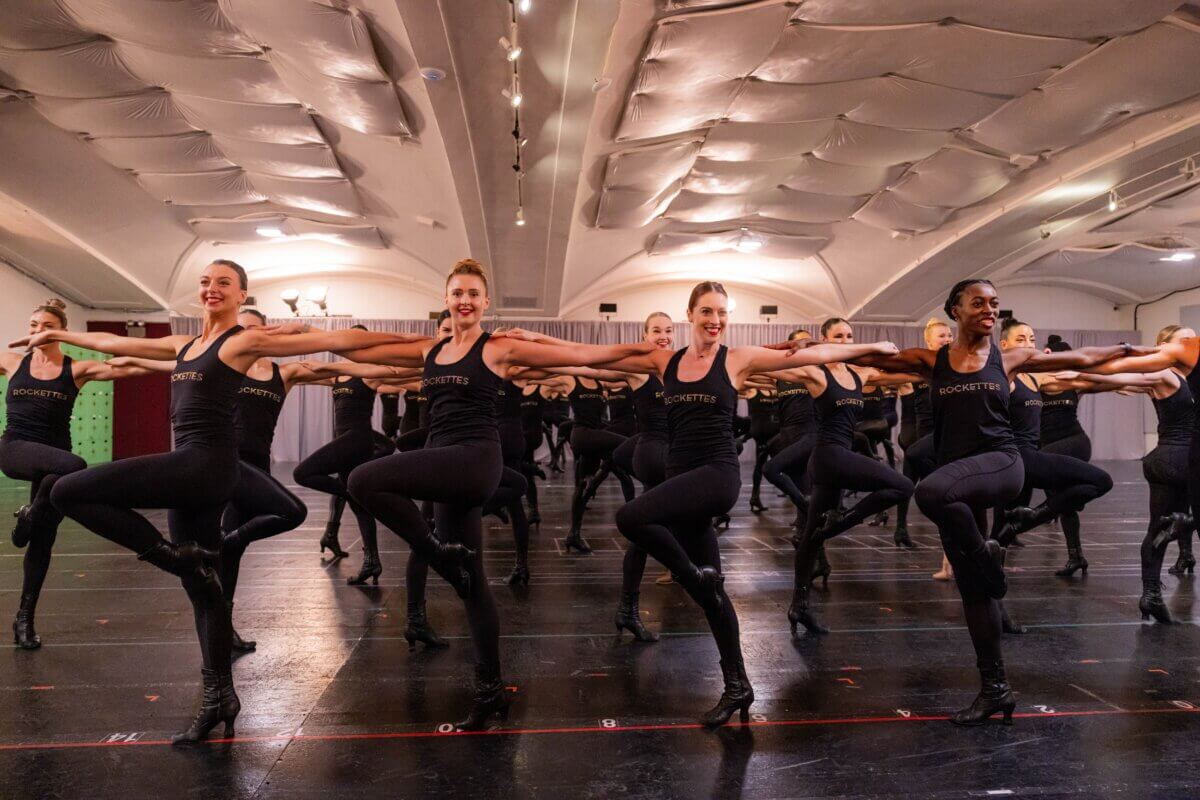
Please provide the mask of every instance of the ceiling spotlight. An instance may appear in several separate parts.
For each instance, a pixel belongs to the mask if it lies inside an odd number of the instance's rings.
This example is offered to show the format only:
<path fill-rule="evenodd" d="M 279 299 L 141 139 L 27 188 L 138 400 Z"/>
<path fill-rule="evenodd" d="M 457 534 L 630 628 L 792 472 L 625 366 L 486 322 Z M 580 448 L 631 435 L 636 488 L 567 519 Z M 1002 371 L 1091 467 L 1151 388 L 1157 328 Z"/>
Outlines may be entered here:
<path fill-rule="evenodd" d="M 518 143 L 518 147 L 522 149 L 527 145 L 529 141 L 527 137 L 524 137 L 519 139 Z"/>
<path fill-rule="evenodd" d="M 424 67 L 419 70 L 419 73 L 423 79 L 432 82 L 443 80 L 446 76 L 446 72 L 440 68 L 432 67 Z"/>
<path fill-rule="evenodd" d="M 531 9 L 532 4 L 532 0 L 517 0 L 517 8 L 520 13 L 525 14 L 529 13 Z"/>
<path fill-rule="evenodd" d="M 507 60 L 514 63 L 521 55 L 522 49 L 519 43 L 518 33 L 518 29 L 515 23 L 510 26 L 510 31 L 509 36 L 501 36 L 499 40 L 501 48 L 505 50 Z"/>
<path fill-rule="evenodd" d="M 519 227 L 525 226 L 526 222 L 525 217 L 523 211 L 523 207 L 518 207 L 515 220 L 515 225 Z"/>
<path fill-rule="evenodd" d="M 1172 262 L 1185 262 L 1194 260 L 1196 257 L 1196 253 L 1189 251 L 1178 251 L 1180 252 L 1175 252 L 1168 256 L 1159 259 L 1159 261 Z"/>
<path fill-rule="evenodd" d="M 256 227 L 256 233 L 260 236 L 267 238 L 282 238 L 286 235 L 281 228 L 272 226 Z"/>
<path fill-rule="evenodd" d="M 289 289 L 283 291 L 280 296 L 282 301 L 287 305 L 295 316 L 299 316 L 298 304 L 300 298 L 300 294 L 299 290 Z"/>
<path fill-rule="evenodd" d="M 508 99 L 510 104 L 513 108 L 517 108 L 523 103 L 523 97 L 520 90 L 519 81 L 515 73 L 514 73 L 510 87 L 501 91 L 502 95 Z"/>
<path fill-rule="evenodd" d="M 734 246 L 737 251 L 743 253 L 751 253 L 761 249 L 764 243 L 760 238 L 751 234 L 746 228 L 742 228 L 739 237 Z"/>
<path fill-rule="evenodd" d="M 1121 207 L 1122 203 L 1120 198 L 1115 189 L 1109 191 L 1108 195 L 1107 208 L 1109 212 L 1115 212 Z"/>
<path fill-rule="evenodd" d="M 328 287 L 323 285 L 314 285 L 309 288 L 306 294 L 306 299 L 323 307 L 327 297 Z"/>

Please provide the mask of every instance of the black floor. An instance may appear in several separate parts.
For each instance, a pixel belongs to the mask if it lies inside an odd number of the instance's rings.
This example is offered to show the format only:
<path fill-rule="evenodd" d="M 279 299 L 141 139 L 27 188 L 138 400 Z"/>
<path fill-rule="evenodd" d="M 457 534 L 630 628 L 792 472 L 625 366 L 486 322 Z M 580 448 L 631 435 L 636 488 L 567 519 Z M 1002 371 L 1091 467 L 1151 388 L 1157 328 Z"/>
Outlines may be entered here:
<path fill-rule="evenodd" d="M 827 592 L 816 591 L 817 609 L 834 633 L 818 640 L 790 638 L 784 615 L 791 593 L 790 510 L 774 491 L 764 492 L 770 511 L 755 517 L 741 500 L 722 543 L 727 588 L 738 608 L 747 665 L 757 696 L 752 723 L 706 733 L 692 723 L 721 693 L 717 656 L 702 616 L 677 587 L 656 587 L 651 562 L 641 601 L 648 625 L 664 634 L 659 644 L 635 644 L 612 635 L 623 542 L 610 521 L 619 501 L 615 486 L 605 486 L 589 515 L 590 557 L 562 557 L 560 547 L 570 490 L 561 475 L 542 488 L 544 523 L 534 539 L 532 586 L 518 593 L 501 584 L 512 560 L 510 536 L 497 522 L 491 526 L 489 564 L 501 613 L 505 675 L 515 689 L 516 705 L 507 729 L 478 736 L 441 732 L 466 709 L 470 648 L 460 604 L 448 586 L 431 579 L 431 621 L 453 643 L 449 651 L 409 651 L 403 639 L 405 546 L 383 531 L 385 573 L 378 589 L 348 587 L 362 553 L 331 565 L 318 557 L 317 542 L 325 521 L 325 498 L 302 492 L 312 512 L 303 530 L 252 547 L 245 560 L 235 618 L 240 632 L 259 641 L 259 650 L 236 661 L 235 677 L 243 705 L 236 740 L 179 751 L 165 741 L 190 720 L 198 684 L 198 654 L 189 607 L 177 582 L 70 522 L 63 526 L 37 621 L 45 646 L 35 653 L 10 649 L 0 660 L 0 798 L 649 797 L 1198 797 L 1200 638 L 1192 621 L 1195 579 L 1164 576 L 1166 597 L 1179 626 L 1142 625 L 1137 614 L 1138 548 L 1146 522 L 1146 488 L 1137 463 L 1113 463 L 1114 491 L 1083 514 L 1088 577 L 1064 580 L 1051 574 L 1065 560 L 1060 534 L 1047 528 L 1024 537 L 1029 547 L 1011 552 L 1010 612 L 1031 631 L 1004 643 L 1010 678 L 1019 696 L 1015 726 L 954 729 L 944 716 L 971 701 L 978 678 L 954 587 L 928 579 L 941 560 L 933 528 L 914 512 L 916 552 L 897 551 L 887 530 L 862 527 L 828 546 L 834 572 Z M 0 598 L 6 619 L 16 606 L 22 556 L 6 543 L 0 551 Z M 1 520 L 25 490 L 5 481 Z M 342 543 L 357 539 L 348 520 Z"/>

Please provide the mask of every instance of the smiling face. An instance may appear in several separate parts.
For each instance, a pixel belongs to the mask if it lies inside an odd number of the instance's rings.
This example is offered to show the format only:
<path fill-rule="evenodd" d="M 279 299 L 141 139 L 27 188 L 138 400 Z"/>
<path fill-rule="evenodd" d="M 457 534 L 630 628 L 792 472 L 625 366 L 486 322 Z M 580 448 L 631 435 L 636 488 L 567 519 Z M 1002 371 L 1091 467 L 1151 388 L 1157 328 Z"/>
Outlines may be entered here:
<path fill-rule="evenodd" d="M 240 308 L 245 302 L 247 294 L 246 289 L 242 287 L 237 272 L 232 268 L 222 264 L 212 263 L 205 268 L 200 277 L 199 288 L 199 301 L 206 314 L 217 314 Z"/>
<path fill-rule="evenodd" d="M 32 335 L 48 330 L 63 330 L 65 327 L 57 316 L 51 313 L 44 311 L 37 311 L 32 314 L 29 320 L 28 332 Z"/>
<path fill-rule="evenodd" d="M 1196 333 L 1192 328 L 1183 327 L 1174 332 L 1167 340 L 1167 343 L 1174 343 L 1186 338 L 1196 338 Z"/>
<path fill-rule="evenodd" d="M 447 283 L 446 292 L 446 307 L 451 313 L 451 317 L 456 327 L 469 327 L 479 322 L 490 304 L 486 286 L 483 280 L 476 275 L 466 274 L 452 275 Z"/>
<path fill-rule="evenodd" d="M 1002 349 L 1019 348 L 1031 348 L 1036 347 L 1036 339 L 1035 334 L 1031 326 L 1024 324 L 1012 325 L 1007 329 L 1000 343 Z"/>
<path fill-rule="evenodd" d="M 673 348 L 673 335 L 674 331 L 672 319 L 664 314 L 656 314 L 647 320 L 644 332 L 644 340 L 650 343 L 659 349 L 669 350 Z"/>
<path fill-rule="evenodd" d="M 1000 308 L 1000 304 L 996 290 L 993 286 L 983 283 L 974 283 L 964 288 L 953 310 L 953 316 L 963 332 L 979 336 L 991 336 L 996 326 Z"/>
<path fill-rule="evenodd" d="M 832 343 L 853 343 L 854 339 L 853 330 L 849 323 L 842 321 L 834 324 L 828 328 L 823 337 L 824 341 Z"/>
<path fill-rule="evenodd" d="M 728 298 L 719 292 L 709 291 L 698 296 L 693 307 L 688 312 L 687 317 L 692 326 L 694 343 L 701 346 L 716 344 L 728 324 Z"/>
<path fill-rule="evenodd" d="M 925 340 L 927 348 L 933 350 L 938 350 L 943 346 L 950 343 L 953 339 L 953 333 L 951 329 L 948 325 L 941 324 L 929 326 L 925 332 Z"/>
<path fill-rule="evenodd" d="M 238 325 L 247 330 L 251 330 L 266 327 L 262 319 L 256 314 L 248 312 L 242 312 L 237 316 Z"/>

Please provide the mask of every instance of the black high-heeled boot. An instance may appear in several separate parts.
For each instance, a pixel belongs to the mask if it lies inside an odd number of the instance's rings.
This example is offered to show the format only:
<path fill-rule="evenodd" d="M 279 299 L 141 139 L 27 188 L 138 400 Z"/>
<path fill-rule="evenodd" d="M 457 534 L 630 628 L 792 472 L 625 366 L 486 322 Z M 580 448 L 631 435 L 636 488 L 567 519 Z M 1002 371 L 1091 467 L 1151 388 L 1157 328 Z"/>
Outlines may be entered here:
<path fill-rule="evenodd" d="M 211 730 L 223 721 L 225 725 L 224 738 L 232 738 L 234 734 L 234 722 L 240 710 L 240 701 L 233 687 L 231 674 L 227 673 L 219 675 L 215 670 L 202 669 L 203 690 L 200 707 L 196 716 L 188 729 L 172 737 L 172 744 L 177 745 L 193 744 L 205 739 Z"/>
<path fill-rule="evenodd" d="M 1185 573 L 1193 574 L 1196 561 L 1192 553 L 1181 550 L 1174 565 L 1167 570 L 1170 575 L 1181 576 Z"/>
<path fill-rule="evenodd" d="M 829 629 L 820 623 L 809 609 L 808 586 L 803 587 L 795 587 L 792 601 L 787 613 L 792 635 L 796 635 L 798 625 L 802 625 L 808 633 L 819 634 L 829 634 Z"/>
<path fill-rule="evenodd" d="M 867 523 L 868 527 L 885 527 L 888 525 L 889 517 L 889 512 L 885 510 L 879 512 Z"/>
<path fill-rule="evenodd" d="M 501 721 L 507 721 L 511 702 L 508 696 L 503 682 L 497 672 L 481 665 L 476 667 L 476 686 L 472 706 L 466 718 L 454 724 L 457 731 L 477 731 L 484 730 L 492 716 L 496 715 Z"/>
<path fill-rule="evenodd" d="M 659 636 L 646 628 L 641 621 L 639 606 L 639 592 L 623 592 L 614 618 L 614 622 L 619 636 L 622 630 L 628 630 L 634 637 L 636 641 L 645 642 L 655 642 L 659 641 Z"/>
<path fill-rule="evenodd" d="M 40 648 L 41 641 L 34 628 L 34 618 L 37 599 L 34 595 L 23 594 L 20 599 L 19 609 L 14 619 L 13 626 L 14 643 L 18 648 L 26 650 L 34 650 Z"/>
<path fill-rule="evenodd" d="M 1000 604 L 1002 632 L 1006 634 L 1017 635 L 1021 635 L 1027 633 L 1027 629 L 1022 625 L 1013 621 L 1008 612 L 1005 605 L 1001 602 Z"/>
<path fill-rule="evenodd" d="M 1160 548 L 1172 541 L 1179 540 L 1181 535 L 1189 535 L 1193 522 L 1191 515 L 1179 512 L 1175 512 L 1160 517 L 1154 522 L 1155 534 L 1151 544 L 1154 549 Z"/>
<path fill-rule="evenodd" d="M 817 553 L 817 559 L 810 580 L 814 583 L 819 579 L 822 583 L 822 590 L 828 590 L 828 579 L 831 573 L 831 566 L 825 551 L 824 542 L 818 546 Z"/>
<path fill-rule="evenodd" d="M 528 586 L 530 579 L 530 572 L 527 563 L 522 562 L 518 562 L 513 568 L 507 580 L 508 585 L 513 586 L 523 585 Z"/>
<path fill-rule="evenodd" d="M 752 513 L 760 513 L 766 510 L 766 506 L 762 503 L 758 490 L 753 490 L 749 499 L 749 506 Z"/>
<path fill-rule="evenodd" d="M 433 553 L 425 558 L 430 566 L 453 587 L 460 598 L 465 599 L 471 594 L 471 576 L 464 563 L 475 555 L 474 551 L 459 543 L 442 543 L 430 534 Z"/>
<path fill-rule="evenodd" d="M 423 602 L 409 604 L 407 614 L 407 623 L 403 635 L 409 646 L 410 650 L 415 649 L 417 641 L 429 647 L 436 648 L 446 648 L 450 645 L 439 637 L 427 620 L 425 606 Z"/>
<path fill-rule="evenodd" d="M 1161 624 L 1171 624 L 1173 621 L 1162 596 L 1162 584 L 1156 580 L 1147 580 L 1143 579 L 1143 592 L 1138 605 L 1142 620 L 1147 620 L 1152 617 Z"/>
<path fill-rule="evenodd" d="M 984 724 L 990 717 L 1002 712 L 1004 725 L 1011 725 L 1015 704 L 1015 698 L 1006 680 L 1003 661 L 999 659 L 987 660 L 982 658 L 978 663 L 982 687 L 980 692 L 970 706 L 951 715 L 948 721 L 960 726 L 976 726 Z"/>
<path fill-rule="evenodd" d="M 915 549 L 915 545 L 910 536 L 906 527 L 898 525 L 894 532 L 893 538 L 895 546 L 910 549 Z"/>
<path fill-rule="evenodd" d="M 32 507 L 29 503 L 14 511 L 13 515 L 15 519 L 14 527 L 11 533 L 11 541 L 16 548 L 21 549 L 26 546 L 32 537 L 34 527 L 32 515 Z"/>
<path fill-rule="evenodd" d="M 378 586 L 378 579 L 382 572 L 382 566 L 377 553 L 365 552 L 363 562 L 357 575 L 347 579 L 347 585 L 364 585 L 370 580 L 374 585 Z"/>
<path fill-rule="evenodd" d="M 1026 532 L 1034 528 L 1052 521 L 1057 515 L 1045 502 L 1034 508 L 1026 507 L 1015 507 L 1004 511 L 1006 526 L 1011 525 L 1013 531 L 1011 535 L 1015 535 Z"/>
<path fill-rule="evenodd" d="M 527 522 L 531 525 L 538 525 L 542 520 L 539 509 L 537 505 L 531 505 L 527 517 Z"/>
<path fill-rule="evenodd" d="M 1082 570 L 1082 574 L 1086 576 L 1089 565 L 1080 548 L 1068 548 L 1068 559 L 1063 568 L 1055 571 L 1055 575 L 1061 577 L 1070 577 L 1077 571 Z"/>
<path fill-rule="evenodd" d="M 724 691 L 714 707 L 699 718 L 700 723 L 706 727 L 717 727 L 725 724 L 735 712 L 740 712 L 740 720 L 744 723 L 749 722 L 749 708 L 754 700 L 753 690 L 745 673 L 743 662 L 740 655 L 736 659 L 722 660 L 721 667 L 724 680 Z"/>
<path fill-rule="evenodd" d="M 160 540 L 144 552 L 138 555 L 138 559 L 144 561 L 178 577 L 183 577 L 200 573 L 211 573 L 218 561 L 218 554 L 202 548 L 194 542 L 188 542 L 178 545 L 164 540 Z"/>
<path fill-rule="evenodd" d="M 343 498 L 335 497 L 331 499 L 330 514 L 325 530 L 319 542 L 322 556 L 327 548 L 331 553 L 331 560 L 336 560 L 347 557 L 348 553 L 341 548 L 338 537 L 342 515 L 346 502 Z"/>
<path fill-rule="evenodd" d="M 231 649 L 236 652 L 242 653 L 255 652 L 257 644 L 256 641 L 243 639 L 237 631 L 232 626 L 232 619 L 234 602 L 230 601 L 227 605 L 229 610 L 232 636 L 231 643 Z"/>
<path fill-rule="evenodd" d="M 592 553 L 592 549 L 586 540 L 582 536 L 581 532 L 577 527 L 572 527 L 564 541 L 564 548 L 565 552 L 569 553 L 573 550 L 577 551 L 581 554 L 586 555 Z"/>
<path fill-rule="evenodd" d="M 987 539 L 980 548 L 971 555 L 971 560 L 984 583 L 984 587 L 988 596 L 995 599 L 1002 599 L 1007 591 L 1007 583 L 1003 565 L 1004 561 L 1004 550 L 996 540 Z"/>
<path fill-rule="evenodd" d="M 714 525 L 718 530 L 723 528 L 728 529 L 731 523 L 731 518 L 729 514 L 720 514 L 714 518 Z"/>

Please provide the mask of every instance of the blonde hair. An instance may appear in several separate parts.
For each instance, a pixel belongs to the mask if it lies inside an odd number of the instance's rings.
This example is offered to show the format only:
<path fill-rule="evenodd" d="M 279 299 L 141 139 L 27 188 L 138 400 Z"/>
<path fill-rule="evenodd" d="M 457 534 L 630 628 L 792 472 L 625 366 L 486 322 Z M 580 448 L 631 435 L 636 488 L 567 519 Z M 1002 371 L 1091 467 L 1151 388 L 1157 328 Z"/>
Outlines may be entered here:
<path fill-rule="evenodd" d="M 728 298 L 728 294 L 721 283 L 713 281 L 704 281 L 696 285 L 691 292 L 688 303 L 688 312 L 692 311 L 702 296 L 708 293 L 717 293 Z"/>
<path fill-rule="evenodd" d="M 50 314 L 58 319 L 65 329 L 68 323 L 66 312 L 67 307 L 65 302 L 58 298 L 50 298 L 36 308 L 33 313 L 46 313 Z"/>
<path fill-rule="evenodd" d="M 457 261 L 448 273 L 446 282 L 447 286 L 452 278 L 458 275 L 469 275 L 477 277 L 483 282 L 485 289 L 485 296 L 488 292 L 489 288 L 486 271 L 481 263 L 471 258 L 468 258 Z"/>
<path fill-rule="evenodd" d="M 644 323 L 644 333 L 648 331 L 651 320 L 660 317 L 665 318 L 669 323 L 673 322 L 671 318 L 666 312 L 657 311 L 650 314 L 646 319 Z"/>
<path fill-rule="evenodd" d="M 1183 330 L 1183 326 L 1178 324 L 1172 324 L 1166 326 L 1160 330 L 1157 336 L 1156 343 L 1157 345 L 1161 345 L 1170 341 L 1170 340 L 1178 331 Z"/>
<path fill-rule="evenodd" d="M 928 345 L 930 335 L 933 330 L 938 327 L 945 327 L 949 330 L 951 326 L 948 323 L 934 316 L 929 318 L 925 324 L 923 331 L 923 338 Z"/>

